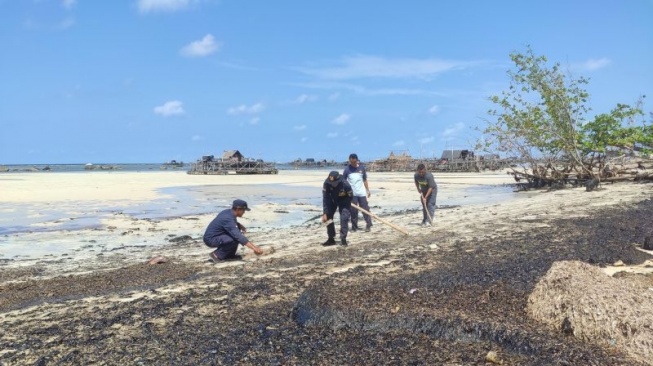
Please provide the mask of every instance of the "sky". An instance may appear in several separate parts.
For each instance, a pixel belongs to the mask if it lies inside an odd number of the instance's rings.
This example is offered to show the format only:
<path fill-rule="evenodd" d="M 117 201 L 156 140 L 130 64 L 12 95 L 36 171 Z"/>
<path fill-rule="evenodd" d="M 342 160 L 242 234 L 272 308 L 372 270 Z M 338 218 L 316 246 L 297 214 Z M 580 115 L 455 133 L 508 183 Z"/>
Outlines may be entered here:
<path fill-rule="evenodd" d="M 652 112 L 653 84 L 653 0 L 549 0 L 545 1 L 429 0 L 310 0 L 0 0 L 0 164 L 131 163 L 159 163 L 171 160 L 192 162 L 206 155 L 221 156 L 224 150 L 239 150 L 245 157 L 281 162 L 310 158 L 344 161 L 355 152 L 363 162 L 405 152 L 416 158 L 440 157 L 444 149 L 471 149 L 488 120 L 489 98 L 509 88 L 510 53 L 528 50 L 561 64 L 575 77 L 589 77 L 590 114 L 608 113 L 617 103 L 635 104 L 640 95 L 649 95 L 643 110 Z"/>

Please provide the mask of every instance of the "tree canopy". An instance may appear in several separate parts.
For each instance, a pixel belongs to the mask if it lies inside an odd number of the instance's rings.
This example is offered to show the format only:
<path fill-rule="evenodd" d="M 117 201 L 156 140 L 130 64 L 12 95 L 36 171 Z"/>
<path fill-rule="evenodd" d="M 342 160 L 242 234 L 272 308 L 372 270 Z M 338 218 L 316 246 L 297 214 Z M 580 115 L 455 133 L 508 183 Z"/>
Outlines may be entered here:
<path fill-rule="evenodd" d="M 537 175 L 536 167 L 557 165 L 568 171 L 574 170 L 591 177 L 598 175 L 592 165 L 604 163 L 606 154 L 609 149 L 650 152 L 653 148 L 653 128 L 650 120 L 647 124 L 643 119 L 642 107 L 645 96 L 640 96 L 636 105 L 618 104 L 610 112 L 596 115 L 592 118 L 589 114 L 589 94 L 585 87 L 590 81 L 583 77 L 576 77 L 562 69 L 559 63 L 548 66 L 546 56 L 536 56 L 530 47 L 523 53 L 512 53 L 510 57 L 515 66 L 507 71 L 510 79 L 509 89 L 489 98 L 495 106 L 488 112 L 490 117 L 478 146 L 485 151 L 499 152 L 523 162 Z"/>

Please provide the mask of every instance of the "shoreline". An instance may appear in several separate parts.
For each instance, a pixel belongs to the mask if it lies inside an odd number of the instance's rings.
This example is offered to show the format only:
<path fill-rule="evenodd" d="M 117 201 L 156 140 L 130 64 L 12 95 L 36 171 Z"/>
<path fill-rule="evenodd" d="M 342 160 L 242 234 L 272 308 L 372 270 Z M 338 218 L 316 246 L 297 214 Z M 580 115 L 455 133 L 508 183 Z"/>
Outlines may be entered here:
<path fill-rule="evenodd" d="M 131 364 L 163 362 L 194 364 L 311 364 L 317 358 L 328 364 L 380 364 L 392 357 L 399 363 L 460 364 L 484 364 L 489 350 L 506 364 L 544 365 L 564 361 L 579 365 L 606 363 L 617 365 L 645 365 L 598 339 L 591 342 L 561 335 L 529 319 L 525 311 L 526 297 L 554 261 L 586 259 L 610 271 L 643 268 L 652 256 L 635 248 L 645 234 L 636 230 L 650 221 L 652 184 L 612 184 L 592 192 L 577 189 L 521 195 L 512 202 L 437 210 L 434 229 L 418 229 L 421 212 L 406 212 L 384 218 L 412 231 L 408 238 L 375 222 L 372 233 L 352 233 L 349 248 L 321 248 L 325 228 L 315 223 L 303 228 L 273 229 L 256 234 L 254 239 L 277 238 L 274 253 L 258 257 L 245 250 L 245 261 L 211 265 L 207 260 L 208 249 L 195 238 L 172 241 L 159 250 L 127 247 L 95 257 L 91 266 L 73 266 L 46 259 L 32 266 L 0 267 L 0 325 L 0 362 L 27 362 Z M 288 317 L 294 311 L 311 311 L 307 296 L 333 300 L 324 309 L 335 311 L 350 328 L 324 324 L 301 324 L 311 318 Z M 426 317 L 440 323 L 433 333 L 402 326 Z M 652 264 L 647 275 L 621 275 L 619 280 L 653 281 Z M 169 261 L 155 266 L 144 263 L 154 255 L 164 255 Z M 451 335 L 461 331 L 461 340 L 438 336 L 436 329 Z M 510 342 L 531 347 L 529 351 L 510 348 Z M 475 339 L 463 332 L 467 329 L 481 329 Z M 504 344 L 482 335 L 499 333 Z M 369 323 L 357 325 L 357 319 L 369 319 Z M 622 260 L 623 266 L 609 265 Z"/>
<path fill-rule="evenodd" d="M 242 220 L 256 240 L 274 229 L 301 230 L 301 225 L 321 211 L 321 183 L 328 172 L 316 171 L 291 171 L 273 176 L 243 177 L 208 176 L 199 178 L 178 172 L 153 172 L 148 174 L 124 172 L 115 172 L 108 176 L 83 173 L 54 173 L 38 176 L 31 173 L 17 174 L 15 182 L 0 181 L 0 228 L 0 261 L 7 263 L 43 256 L 82 256 L 86 262 L 92 255 L 127 246 L 157 247 L 165 245 L 170 237 L 187 235 L 196 238 L 202 235 L 206 225 L 221 210 L 228 207 L 235 197 L 245 198 L 254 210 L 246 215 Z M 440 178 L 439 206 L 457 206 L 461 201 L 470 205 L 485 201 L 493 203 L 514 195 L 509 187 L 510 177 L 496 174 L 458 174 Z M 401 173 L 377 173 L 370 178 L 373 195 L 370 199 L 371 211 L 382 217 L 420 206 L 413 192 L 412 175 Z"/>

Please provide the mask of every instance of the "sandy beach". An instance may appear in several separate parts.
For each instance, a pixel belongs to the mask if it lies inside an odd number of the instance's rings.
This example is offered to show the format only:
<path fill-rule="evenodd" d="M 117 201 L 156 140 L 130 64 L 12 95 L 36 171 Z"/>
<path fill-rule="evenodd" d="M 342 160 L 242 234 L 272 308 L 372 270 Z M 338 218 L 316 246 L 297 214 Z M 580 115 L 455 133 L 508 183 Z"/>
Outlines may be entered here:
<path fill-rule="evenodd" d="M 504 173 L 458 174 L 436 175 L 439 191 L 434 227 L 420 228 L 421 208 L 410 173 L 371 173 L 371 212 L 409 232 L 408 236 L 376 220 L 371 233 L 350 233 L 348 248 L 321 247 L 326 229 L 314 218 L 321 213 L 320 189 L 327 171 L 281 171 L 278 175 L 244 176 L 191 176 L 181 172 L 20 173 L 0 175 L 0 349 L 0 364 L 486 364 L 490 350 L 505 364 L 593 364 L 594 360 L 610 360 L 603 364 L 647 364 L 638 358 L 594 340 L 564 338 L 566 346 L 553 349 L 562 340 L 555 329 L 540 330 L 535 320 L 515 320 L 525 318 L 526 299 L 537 281 L 557 260 L 591 261 L 608 277 L 622 272 L 639 273 L 652 284 L 650 254 L 638 248 L 650 229 L 652 184 L 607 184 L 592 193 L 579 188 L 551 191 L 512 192 L 512 178 Z M 261 257 L 241 248 L 245 261 L 211 264 L 201 237 L 208 222 L 235 198 L 246 199 L 252 208 L 241 221 L 249 229 L 248 237 L 267 251 Z M 495 333 L 499 324 L 521 330 L 516 340 L 530 345 L 530 352 L 513 348 L 489 336 L 456 335 L 393 328 L 377 319 L 401 319 L 408 324 L 413 314 L 469 324 L 493 324 Z M 343 309 L 334 308 L 342 317 L 339 322 L 315 321 L 315 315 L 306 316 L 306 305 L 329 310 L 335 304 L 347 304 L 347 310 L 369 309 L 364 318 L 378 320 L 354 330 Z M 484 310 L 478 301 L 493 293 L 498 297 Z M 150 266 L 146 262 L 157 255 L 165 257 L 167 262 Z M 476 319 L 479 309 L 485 312 L 482 320 Z"/>
<path fill-rule="evenodd" d="M 194 251 L 177 251 L 168 245 L 170 239 L 187 235 L 198 241 L 206 226 L 218 212 L 229 207 L 234 198 L 246 199 L 252 209 L 241 221 L 249 230 L 248 236 L 256 243 L 285 253 L 313 249 L 326 235 L 318 220 L 310 220 L 321 213 L 321 186 L 329 170 L 320 171 L 283 171 L 277 175 L 261 175 L 195 176 L 182 172 L 110 173 L 10 174 L 0 177 L 0 227 L 4 227 L 4 237 L 0 237 L 0 258 L 9 267 L 28 265 L 46 259 L 57 264 L 43 269 L 58 274 L 72 270 L 94 270 L 103 266 L 93 261 L 99 255 L 105 265 L 113 255 L 121 258 L 119 262 L 136 263 L 154 255 L 162 255 L 196 262 L 207 250 L 198 244 Z M 411 173 L 375 173 L 370 201 L 371 211 L 381 217 L 391 215 L 390 221 L 417 234 L 421 230 L 415 226 L 421 221 L 419 197 L 416 193 Z M 446 175 L 439 179 L 440 193 L 437 204 L 442 208 L 457 210 L 481 203 L 499 204 L 516 196 L 510 187 L 511 177 L 502 173 Z M 384 238 L 397 235 L 397 231 L 379 222 L 366 239 Z M 413 214 L 396 215 L 405 211 Z"/>

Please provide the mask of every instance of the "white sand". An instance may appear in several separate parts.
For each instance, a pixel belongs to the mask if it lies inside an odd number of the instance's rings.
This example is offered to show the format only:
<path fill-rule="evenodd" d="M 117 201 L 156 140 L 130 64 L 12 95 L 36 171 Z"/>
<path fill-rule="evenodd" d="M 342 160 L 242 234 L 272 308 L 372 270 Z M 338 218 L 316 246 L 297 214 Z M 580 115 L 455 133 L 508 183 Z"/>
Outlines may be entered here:
<path fill-rule="evenodd" d="M 109 268 L 144 261 L 157 254 L 181 260 L 205 262 L 210 249 L 200 243 L 206 224 L 235 198 L 247 199 L 252 209 L 240 221 L 249 228 L 248 238 L 264 248 L 276 250 L 269 257 L 300 254 L 305 251 L 331 250 L 318 245 L 326 239 L 326 229 L 316 220 L 299 225 L 321 213 L 321 186 L 329 171 L 282 171 L 277 175 L 260 175 L 198 176 L 176 171 L 150 172 L 13 173 L 0 175 L 0 226 L 5 230 L 0 239 L 0 258 L 5 268 L 31 265 L 45 258 L 49 259 L 46 271 L 52 275 Z M 350 233 L 348 240 L 353 248 L 359 241 L 411 240 L 411 236 L 426 236 L 437 229 L 456 233 L 450 240 L 475 236 L 495 236 L 515 229 L 538 225 L 539 218 L 582 216 L 602 206 L 634 203 L 651 197 L 651 185 L 633 184 L 607 185 L 591 193 L 581 188 L 552 192 L 513 193 L 502 184 L 514 183 L 506 173 L 468 173 L 435 175 L 439 186 L 438 206 L 461 205 L 455 208 L 437 209 L 434 228 L 422 228 L 417 225 L 422 219 L 420 210 L 400 215 L 388 215 L 403 209 L 417 209 L 421 207 L 411 173 L 370 173 L 372 212 L 409 231 L 408 237 L 376 220 L 371 233 Z M 188 235 L 200 242 L 190 248 L 169 245 L 169 238 Z M 260 259 L 249 251 L 242 249 L 247 261 Z"/>

